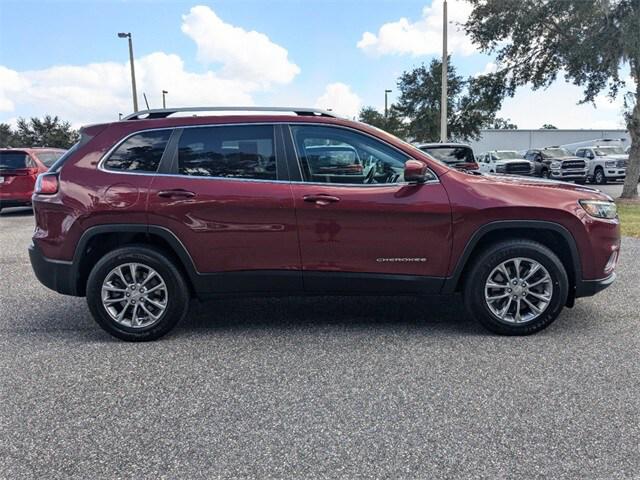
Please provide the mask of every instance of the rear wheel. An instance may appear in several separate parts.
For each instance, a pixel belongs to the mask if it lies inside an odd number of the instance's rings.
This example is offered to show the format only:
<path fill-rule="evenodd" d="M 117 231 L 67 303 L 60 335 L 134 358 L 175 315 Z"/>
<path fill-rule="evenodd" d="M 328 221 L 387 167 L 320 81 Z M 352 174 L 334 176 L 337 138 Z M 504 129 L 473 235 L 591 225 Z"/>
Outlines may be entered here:
<path fill-rule="evenodd" d="M 566 271 L 561 261 L 550 249 L 539 243 L 527 240 L 510 240 L 493 245 L 483 252 L 476 260 L 465 280 L 464 301 L 468 312 L 477 319 L 486 328 L 496 333 L 508 335 L 527 335 L 542 330 L 554 321 L 560 313 L 567 300 L 569 283 Z"/>
<path fill-rule="evenodd" d="M 607 182 L 606 177 L 602 168 L 600 167 L 599 167 L 595 169 L 594 176 L 594 181 L 595 183 L 600 185 L 608 183 Z"/>
<path fill-rule="evenodd" d="M 87 302 L 94 318 L 99 325 L 110 334 L 121 339 L 131 341 L 145 341 L 157 339 L 169 332 L 187 314 L 189 303 L 189 290 L 182 275 L 175 266 L 161 251 L 144 246 L 128 246 L 110 252 L 97 262 L 89 276 L 87 284 Z"/>

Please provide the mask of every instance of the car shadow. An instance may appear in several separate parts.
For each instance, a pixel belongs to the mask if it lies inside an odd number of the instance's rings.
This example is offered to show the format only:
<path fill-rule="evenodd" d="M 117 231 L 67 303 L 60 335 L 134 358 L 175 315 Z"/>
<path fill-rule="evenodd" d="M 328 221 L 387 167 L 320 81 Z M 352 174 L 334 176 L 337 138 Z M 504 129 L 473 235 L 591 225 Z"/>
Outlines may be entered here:
<path fill-rule="evenodd" d="M 228 298 L 194 302 L 189 314 L 178 327 L 174 335 L 181 336 L 195 330 L 217 332 L 235 332 L 267 330 L 286 330 L 334 327 L 367 330 L 396 330 L 400 328 L 466 334 L 488 334 L 465 313 L 460 296 L 432 297 L 397 296 L 389 297 L 334 297 L 318 296 L 314 297 Z"/>

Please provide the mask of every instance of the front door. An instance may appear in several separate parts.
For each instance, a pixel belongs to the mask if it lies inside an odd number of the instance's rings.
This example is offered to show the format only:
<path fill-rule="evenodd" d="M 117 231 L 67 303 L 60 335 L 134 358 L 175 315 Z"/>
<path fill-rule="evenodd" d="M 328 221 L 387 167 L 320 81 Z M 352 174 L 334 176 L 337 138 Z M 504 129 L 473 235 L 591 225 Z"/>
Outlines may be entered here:
<path fill-rule="evenodd" d="M 304 284 L 307 291 L 337 293 L 411 291 L 418 293 L 439 290 L 448 265 L 451 239 L 451 210 L 446 193 L 434 173 L 427 183 L 417 185 L 404 182 L 403 171 L 407 155 L 393 147 L 369 135 L 343 127 L 291 124 L 290 129 L 296 163 L 292 169 L 300 168 L 300 180 L 292 182 L 299 232 Z"/>
<path fill-rule="evenodd" d="M 173 161 L 169 171 L 154 178 L 149 193 L 148 212 L 149 224 L 165 227 L 175 234 L 187 249 L 197 269 L 211 293 L 239 291 L 271 292 L 294 291 L 302 289 L 299 252 L 293 198 L 290 184 L 286 179 L 286 166 L 281 159 L 273 125 L 240 125 L 191 127 L 179 130 L 172 142 L 175 146 Z"/>

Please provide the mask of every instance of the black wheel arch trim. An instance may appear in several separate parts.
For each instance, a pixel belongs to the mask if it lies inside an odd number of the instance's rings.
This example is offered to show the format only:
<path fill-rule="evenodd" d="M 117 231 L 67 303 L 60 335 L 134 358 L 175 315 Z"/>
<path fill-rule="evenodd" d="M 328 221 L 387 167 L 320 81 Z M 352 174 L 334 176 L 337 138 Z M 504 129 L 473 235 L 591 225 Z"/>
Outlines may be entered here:
<path fill-rule="evenodd" d="M 582 282 L 582 272 L 580 254 L 573 236 L 567 228 L 558 223 L 540 220 L 497 220 L 484 225 L 477 229 L 468 241 L 463 251 L 462 255 L 458 260 L 451 276 L 445 280 L 442 290 L 442 294 L 450 294 L 455 292 L 461 279 L 462 272 L 471 259 L 471 256 L 475 248 L 485 235 L 496 230 L 509 230 L 527 228 L 532 229 L 552 231 L 561 235 L 568 245 L 571 256 L 572 265 L 575 274 L 576 289 L 579 293 Z"/>

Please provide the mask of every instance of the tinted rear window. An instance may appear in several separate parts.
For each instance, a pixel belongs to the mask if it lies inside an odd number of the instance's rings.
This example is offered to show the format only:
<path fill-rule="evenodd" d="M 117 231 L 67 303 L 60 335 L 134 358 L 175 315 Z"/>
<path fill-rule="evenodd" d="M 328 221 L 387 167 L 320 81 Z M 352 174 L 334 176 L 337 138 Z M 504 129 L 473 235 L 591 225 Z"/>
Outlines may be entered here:
<path fill-rule="evenodd" d="M 0 170 L 8 170 L 21 169 L 28 168 L 28 155 L 23 152 L 8 152 L 0 152 Z"/>
<path fill-rule="evenodd" d="M 183 175 L 215 177 L 273 180 L 277 178 L 274 144 L 274 126 L 256 125 L 246 126 L 230 126 L 187 128 L 182 132 L 179 143 L 178 154 L 179 173 Z"/>
<path fill-rule="evenodd" d="M 110 170 L 145 172 L 156 172 L 162 156 L 172 131 L 171 129 L 166 129 L 139 133 L 130 137 L 115 150 L 104 163 L 104 167 Z"/>
<path fill-rule="evenodd" d="M 475 160 L 472 149 L 468 147 L 429 147 L 422 149 L 427 153 L 437 159 L 447 164 L 471 163 L 475 163 Z"/>
<path fill-rule="evenodd" d="M 51 167 L 55 162 L 57 160 L 62 156 L 64 152 L 40 152 L 36 154 L 37 158 L 47 167 Z"/>

